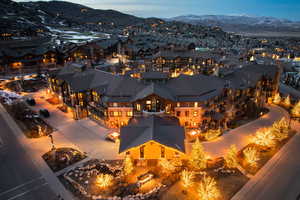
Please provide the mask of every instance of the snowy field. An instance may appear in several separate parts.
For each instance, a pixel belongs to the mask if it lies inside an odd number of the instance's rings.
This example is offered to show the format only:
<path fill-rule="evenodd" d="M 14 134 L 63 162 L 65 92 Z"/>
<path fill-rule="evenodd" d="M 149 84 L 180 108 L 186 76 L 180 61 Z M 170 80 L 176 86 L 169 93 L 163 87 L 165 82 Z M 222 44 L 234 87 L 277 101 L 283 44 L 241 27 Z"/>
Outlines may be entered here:
<path fill-rule="evenodd" d="M 105 33 L 97 32 L 89 31 L 91 32 L 84 32 L 84 33 L 77 31 L 73 30 L 69 30 L 59 29 L 51 27 L 48 26 L 47 28 L 51 31 L 54 37 L 59 37 L 59 38 L 69 42 L 76 43 L 80 43 L 89 42 L 93 40 L 99 39 L 103 39 L 110 38 L 110 35 Z"/>

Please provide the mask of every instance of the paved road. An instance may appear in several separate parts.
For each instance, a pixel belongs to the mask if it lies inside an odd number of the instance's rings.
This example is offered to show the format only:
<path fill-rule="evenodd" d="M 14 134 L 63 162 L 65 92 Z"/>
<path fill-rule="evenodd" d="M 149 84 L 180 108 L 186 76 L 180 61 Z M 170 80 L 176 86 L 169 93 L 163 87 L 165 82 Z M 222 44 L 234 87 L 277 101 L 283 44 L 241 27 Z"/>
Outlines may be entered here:
<path fill-rule="evenodd" d="M 24 150 L 2 116 L 0 114 L 0 136 L 3 143 L 3 147 L 0 151 L 2 151 L 0 155 L 0 200 L 52 200 L 57 199 L 55 194 L 50 188 L 48 184 L 45 180 L 41 175 L 39 171 L 34 164 L 30 157 Z"/>
<path fill-rule="evenodd" d="M 300 193 L 300 158 L 299 154 L 300 150 L 300 136 L 298 132 L 267 164 L 231 199 L 234 200 L 296 200 Z M 293 125 L 294 129 L 299 130 L 300 124 L 298 123 Z"/>

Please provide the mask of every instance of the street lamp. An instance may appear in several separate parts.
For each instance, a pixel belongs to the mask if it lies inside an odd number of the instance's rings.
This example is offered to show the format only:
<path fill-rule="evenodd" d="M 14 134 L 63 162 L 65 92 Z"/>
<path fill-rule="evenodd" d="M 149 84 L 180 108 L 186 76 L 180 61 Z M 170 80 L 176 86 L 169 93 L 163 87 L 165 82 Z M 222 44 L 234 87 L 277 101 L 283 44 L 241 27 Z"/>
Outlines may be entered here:
<path fill-rule="evenodd" d="M 52 151 L 55 150 L 54 142 L 52 134 L 47 135 L 50 137 L 52 148 L 51 149 Z"/>

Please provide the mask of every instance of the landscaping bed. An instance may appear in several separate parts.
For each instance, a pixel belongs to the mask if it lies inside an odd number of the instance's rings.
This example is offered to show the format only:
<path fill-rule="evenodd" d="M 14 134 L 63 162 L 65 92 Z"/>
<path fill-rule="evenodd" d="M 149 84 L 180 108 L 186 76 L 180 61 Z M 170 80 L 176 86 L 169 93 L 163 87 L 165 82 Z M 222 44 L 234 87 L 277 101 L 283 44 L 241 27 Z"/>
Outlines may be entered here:
<path fill-rule="evenodd" d="M 150 169 L 142 166 L 137 166 L 132 173 L 128 176 L 122 173 L 123 165 L 123 161 L 119 160 L 96 160 L 87 161 L 82 167 L 78 167 L 60 176 L 59 178 L 66 188 L 72 192 L 76 196 L 80 199 L 141 199 L 157 199 L 160 194 L 166 187 L 156 175 L 149 181 L 145 183 L 141 184 L 138 181 L 138 177 L 143 174 Z M 104 181 L 98 177 L 100 176 L 107 176 L 112 178 L 110 185 L 109 183 L 106 187 L 100 186 Z"/>
<path fill-rule="evenodd" d="M 196 170 L 192 168 L 188 165 L 184 165 L 183 168 L 190 171 L 194 171 L 193 183 L 187 188 L 184 187 L 181 178 L 167 190 L 161 197 L 162 200 L 190 200 L 199 199 L 199 191 L 198 193 L 199 184 L 205 177 L 209 177 L 213 178 L 216 182 L 216 186 L 218 189 L 219 197 L 215 200 L 228 200 L 232 198 L 236 192 L 237 192 L 246 184 L 249 179 L 245 175 L 235 168 L 230 168 L 226 167 L 223 157 L 208 161 L 207 168 L 200 170 Z"/>
<path fill-rule="evenodd" d="M 183 169 L 193 170 L 186 160 L 179 161 L 180 165 L 172 164 L 176 167 L 171 171 L 165 169 L 159 162 L 154 165 L 146 164 L 146 161 L 138 161 L 135 165 L 134 169 L 129 176 L 124 176 L 122 172 L 123 165 L 123 161 L 119 160 L 109 161 L 92 160 L 87 162 L 82 166 L 70 171 L 59 177 L 64 186 L 80 199 L 86 200 L 93 199 L 148 199 L 179 200 L 186 199 L 190 200 L 195 199 L 199 199 L 199 195 L 197 191 L 198 187 L 198 183 L 202 180 L 204 176 L 209 176 L 213 178 L 217 181 L 217 186 L 222 197 L 218 198 L 218 200 L 229 200 L 249 179 L 237 169 L 231 169 L 225 166 L 224 159 L 219 158 L 214 160 L 209 161 L 206 169 L 195 171 L 194 184 L 187 189 L 182 186 L 181 175 Z M 109 174 L 113 176 L 113 185 L 106 188 L 102 188 L 97 185 L 97 177 L 100 174 Z M 153 174 L 153 178 L 149 181 L 139 186 L 139 177 L 149 173 Z"/>
<path fill-rule="evenodd" d="M 249 144 L 242 149 L 238 154 L 239 159 L 240 161 L 239 162 L 244 169 L 249 173 L 253 175 L 254 175 L 271 159 L 287 142 L 295 135 L 295 131 L 289 131 L 288 136 L 287 138 L 277 143 L 276 146 L 272 147 L 266 147 L 252 143 Z M 258 154 L 257 156 L 259 157 L 257 161 L 255 166 L 248 165 L 250 164 L 246 162 L 244 157 L 243 152 L 243 151 L 248 148 L 252 148 L 256 150 L 257 150 Z"/>
<path fill-rule="evenodd" d="M 51 169 L 55 172 L 59 171 L 84 159 L 87 157 L 85 154 L 75 149 L 69 148 L 57 148 L 57 149 L 49 151 L 50 152 L 45 153 L 42 157 Z"/>
<path fill-rule="evenodd" d="M 7 111 L 14 119 L 21 129 L 27 138 L 36 138 L 49 135 L 50 134 L 55 130 L 47 123 L 35 112 L 30 109 L 25 102 L 21 101 L 20 101 L 9 104 L 3 104 Z"/>

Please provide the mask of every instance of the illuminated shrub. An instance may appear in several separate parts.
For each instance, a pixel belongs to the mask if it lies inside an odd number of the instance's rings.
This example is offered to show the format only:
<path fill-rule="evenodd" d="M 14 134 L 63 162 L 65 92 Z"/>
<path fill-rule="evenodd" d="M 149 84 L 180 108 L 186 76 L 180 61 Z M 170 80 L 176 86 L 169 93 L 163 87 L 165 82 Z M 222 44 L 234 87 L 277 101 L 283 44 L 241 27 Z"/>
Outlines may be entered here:
<path fill-rule="evenodd" d="M 163 169 L 165 172 L 171 172 L 175 171 L 176 168 L 173 163 L 164 158 L 162 158 L 159 162 L 159 164 Z"/>
<path fill-rule="evenodd" d="M 113 183 L 113 176 L 109 174 L 99 174 L 96 179 L 96 185 L 102 188 L 105 188 L 111 186 Z"/>
<path fill-rule="evenodd" d="M 237 149 L 235 145 L 231 145 L 225 156 L 225 162 L 227 167 L 230 168 L 234 168 L 238 167 L 239 164 L 238 163 L 237 153 L 238 153 Z"/>
<path fill-rule="evenodd" d="M 253 167 L 257 165 L 257 161 L 259 160 L 259 154 L 257 150 L 253 147 L 249 147 L 245 149 L 244 148 L 243 153 L 245 157 L 246 162 L 251 166 Z"/>
<path fill-rule="evenodd" d="M 124 160 L 124 163 L 123 172 L 125 175 L 129 175 L 133 170 L 134 169 L 132 160 L 130 156 L 128 155 L 127 154 Z"/>
<path fill-rule="evenodd" d="M 216 182 L 214 179 L 208 176 L 204 176 L 201 182 L 200 182 L 197 192 L 198 190 L 199 199 L 202 200 L 214 200 L 220 197 L 220 193 L 217 187 Z"/>
<path fill-rule="evenodd" d="M 184 187 L 187 188 L 193 184 L 194 174 L 192 171 L 183 170 L 181 173 L 181 180 Z"/>
<path fill-rule="evenodd" d="M 273 133 L 272 129 L 268 128 L 270 129 L 264 129 L 258 130 L 254 136 L 251 140 L 253 143 L 259 145 L 267 147 L 272 147 L 276 145 L 275 136 Z"/>
<path fill-rule="evenodd" d="M 281 102 L 281 97 L 279 93 L 276 93 L 275 98 L 274 96 L 273 103 L 276 104 L 280 104 Z"/>

